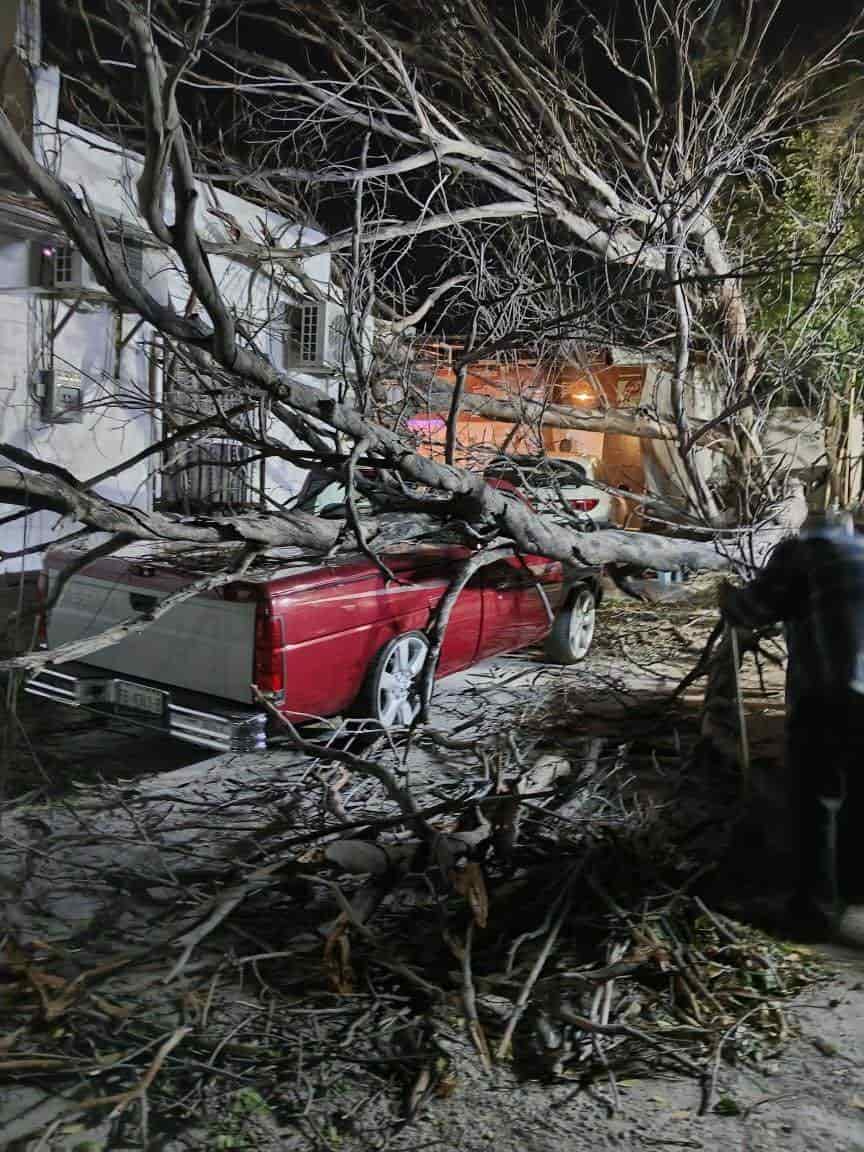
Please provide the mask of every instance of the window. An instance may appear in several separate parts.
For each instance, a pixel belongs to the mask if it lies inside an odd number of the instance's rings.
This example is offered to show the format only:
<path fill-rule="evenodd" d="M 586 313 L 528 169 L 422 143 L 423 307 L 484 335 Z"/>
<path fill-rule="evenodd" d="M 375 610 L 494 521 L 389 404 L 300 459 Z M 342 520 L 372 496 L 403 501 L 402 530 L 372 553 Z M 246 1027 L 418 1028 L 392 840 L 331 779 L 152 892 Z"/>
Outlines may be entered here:
<path fill-rule="evenodd" d="M 354 352 L 351 344 L 348 318 L 342 311 L 338 311 L 331 320 L 328 331 L 329 354 L 337 368 L 350 370 L 354 367 Z"/>
<path fill-rule="evenodd" d="M 209 438 L 179 449 L 163 473 L 162 494 L 162 506 L 188 513 L 223 510 L 235 510 L 254 503 L 254 471 L 253 450 L 244 444 L 225 438 Z"/>
<path fill-rule="evenodd" d="M 130 278 L 135 284 L 141 284 L 143 277 L 143 244 L 141 239 L 130 234 L 122 226 L 109 231 L 110 249 L 112 259 L 122 264 Z"/>
<path fill-rule="evenodd" d="M 161 477 L 161 490 L 157 502 L 163 510 L 189 514 L 235 511 L 257 504 L 259 497 L 257 486 L 260 463 L 253 449 L 216 429 L 187 443 L 179 442 L 165 452 Z M 231 418 L 254 433 L 266 419 L 260 394 L 221 387 L 217 381 L 204 378 L 194 373 L 175 355 L 168 355 L 165 364 L 164 395 L 164 417 L 166 433 L 176 431 L 220 411 L 226 415 L 239 405 L 247 405 L 247 409 Z"/>
<path fill-rule="evenodd" d="M 54 283 L 57 287 L 70 285 L 75 282 L 75 259 L 72 247 L 67 245 L 56 247 L 54 254 Z"/>
<path fill-rule="evenodd" d="M 287 332 L 286 349 L 286 359 L 289 366 L 298 367 L 320 365 L 322 360 L 320 345 L 321 337 L 321 305 L 313 302 L 289 306 L 286 311 Z"/>
<path fill-rule="evenodd" d="M 119 250 L 116 254 L 120 259 L 133 283 L 141 285 L 143 277 L 143 248 L 142 243 L 122 237 L 118 238 L 117 246 Z"/>
<path fill-rule="evenodd" d="M 89 265 L 76 247 L 67 243 L 58 243 L 51 239 L 30 243 L 30 284 L 34 287 L 57 291 L 63 295 L 76 295 L 80 290 L 100 291 L 100 287 Z"/>

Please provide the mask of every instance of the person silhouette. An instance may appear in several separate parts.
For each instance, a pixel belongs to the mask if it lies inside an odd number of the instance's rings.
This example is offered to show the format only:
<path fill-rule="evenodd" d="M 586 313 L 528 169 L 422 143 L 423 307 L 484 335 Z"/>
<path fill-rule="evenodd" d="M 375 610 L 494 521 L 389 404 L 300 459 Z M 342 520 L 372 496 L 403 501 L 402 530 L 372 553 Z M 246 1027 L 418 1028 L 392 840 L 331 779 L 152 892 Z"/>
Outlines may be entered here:
<path fill-rule="evenodd" d="M 799 534 L 780 541 L 755 579 L 741 589 L 724 582 L 720 591 L 720 612 L 729 625 L 755 629 L 783 622 L 788 652 L 786 688 L 786 767 L 797 810 L 799 849 L 795 890 L 787 910 L 796 925 L 821 936 L 835 932 L 847 906 L 864 898 L 864 839 L 861 832 L 864 813 L 864 539 L 856 536 L 850 515 L 810 516 Z"/>

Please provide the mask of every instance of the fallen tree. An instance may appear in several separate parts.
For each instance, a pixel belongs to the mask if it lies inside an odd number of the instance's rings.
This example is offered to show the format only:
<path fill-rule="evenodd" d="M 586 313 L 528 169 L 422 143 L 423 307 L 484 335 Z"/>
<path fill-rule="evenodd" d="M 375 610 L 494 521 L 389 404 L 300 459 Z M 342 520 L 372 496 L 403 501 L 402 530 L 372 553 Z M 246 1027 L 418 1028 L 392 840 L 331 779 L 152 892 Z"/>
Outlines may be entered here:
<path fill-rule="evenodd" d="M 698 739 L 695 713 L 654 695 L 639 667 L 665 650 L 682 672 L 680 632 L 698 643 L 708 626 L 703 614 L 682 605 L 656 613 L 650 630 L 642 613 L 612 612 L 609 630 L 634 658 L 614 697 L 596 668 L 597 697 L 581 688 L 579 709 L 572 708 L 573 685 L 528 663 L 511 689 L 529 704 L 515 722 L 509 701 L 490 694 L 470 726 L 448 736 L 448 771 L 424 751 L 437 733 L 418 733 L 412 748 L 385 746 L 368 759 L 335 741 L 274 759 L 220 758 L 206 772 L 124 765 L 123 780 L 71 785 L 67 772 L 33 818 L 32 773 L 23 774 L 4 811 L 0 856 L 14 920 L 4 959 L 2 1070 L 24 1097 L 3 1134 L 33 1141 L 58 1118 L 99 1117 L 127 1147 L 140 1145 L 141 1112 L 125 1106 L 146 1096 L 150 1140 L 189 1123 L 189 1099 L 201 1100 L 183 1136 L 191 1146 L 215 1147 L 218 1132 L 261 1142 L 255 1116 L 238 1108 L 220 1128 L 224 1097 L 241 1089 L 272 1111 L 275 1148 L 300 1149 L 310 1116 L 324 1132 L 348 1092 L 354 1126 L 339 1143 L 363 1151 L 393 1132 L 401 1151 L 444 1137 L 447 1147 L 464 1147 L 463 1116 L 497 1116 L 508 1099 L 514 1112 L 497 1120 L 504 1139 L 529 1105 L 539 1116 L 566 1093 L 568 1129 L 595 1138 L 601 1087 L 631 1122 L 634 1104 L 622 1081 L 659 1075 L 691 1078 L 702 1137 L 716 1107 L 721 1143 L 742 1068 L 752 1097 L 775 1096 L 798 1011 L 789 995 L 826 975 L 807 950 L 792 948 L 725 916 L 704 890 L 705 876 L 729 851 L 733 780 L 714 764 L 696 777 L 673 769 Z M 750 705 L 763 719 L 772 702 L 750 676 Z M 738 872 L 758 867 L 737 842 Z M 795 1060 L 786 1074 L 795 1089 L 800 1074 Z M 319 1072 L 325 1079 L 313 1095 L 307 1082 Z M 34 1108 L 30 1086 L 49 1094 Z M 573 1089 L 590 1076 L 594 1095 Z"/>
<path fill-rule="evenodd" d="M 578 21 L 558 6 L 518 15 L 475 0 L 425 0 L 408 11 L 335 0 L 311 8 L 300 0 L 277 0 L 267 18 L 268 48 L 254 48 L 217 36 L 209 43 L 202 73 L 252 76 L 261 87 L 247 91 L 242 123 L 261 140 L 254 172 L 227 150 L 201 161 L 213 178 L 289 203 L 345 193 L 344 226 L 322 241 L 294 246 L 293 255 L 330 251 L 341 264 L 357 246 L 382 253 L 363 264 L 365 301 L 392 307 L 406 292 L 391 271 L 419 237 L 434 237 L 444 274 L 438 285 L 467 342 L 455 372 L 503 349 L 616 344 L 647 350 L 664 362 L 669 397 L 646 418 L 628 411 L 569 417 L 554 409 L 542 423 L 673 438 L 692 506 L 707 522 L 756 521 L 783 487 L 763 449 L 758 428 L 766 401 L 760 376 L 794 376 L 800 369 L 796 351 L 754 329 L 752 315 L 791 256 L 785 243 L 749 267 L 746 228 L 728 228 L 755 187 L 763 194 L 771 183 L 775 159 L 801 122 L 811 123 L 837 103 L 859 28 L 832 37 L 794 58 L 765 48 L 781 5 L 765 10 L 749 2 L 738 19 L 686 0 L 658 9 L 643 0 L 620 4 L 608 24 L 587 4 Z M 688 401 L 697 349 L 709 351 L 718 409 L 701 422 Z M 480 399 L 458 385 L 451 407 L 532 424 L 531 406 Z M 730 440 L 724 491 L 702 449 L 711 430 Z M 831 277 L 820 242 L 791 261 Z"/>
<path fill-rule="evenodd" d="M 449 233 L 470 251 L 475 274 L 450 276 L 389 328 L 397 334 L 445 299 L 451 288 L 477 297 L 471 341 L 459 363 L 450 422 L 462 408 L 537 426 L 600 428 L 675 442 L 685 464 L 698 517 L 708 531 L 726 523 L 695 459 L 717 428 L 740 456 L 741 435 L 734 418 L 748 402 L 752 363 L 739 287 L 708 211 L 719 192 L 759 150 L 777 141 L 807 98 L 810 84 L 833 73 L 845 40 L 784 80 L 773 73 L 758 90 L 771 99 L 757 112 L 753 92 L 740 86 L 759 49 L 748 24 L 725 74 L 730 99 L 720 107 L 699 105 L 704 94 L 695 73 L 681 75 L 670 106 L 656 106 L 661 83 L 649 64 L 652 51 L 680 62 L 700 17 L 689 3 L 678 4 L 665 27 L 645 25 L 638 64 L 649 75 L 650 132 L 665 140 L 678 115 L 693 129 L 692 141 L 670 135 L 667 159 L 645 152 L 647 123 L 621 121 L 623 149 L 606 137 L 621 117 L 606 103 L 586 122 L 577 111 L 586 80 L 574 72 L 563 89 L 567 60 L 537 56 L 536 75 L 504 26 L 470 0 L 460 6 L 469 37 L 446 49 L 457 54 L 446 66 L 484 59 L 483 84 L 499 95 L 510 82 L 513 102 L 500 130 L 508 140 L 474 139 L 416 86 L 405 66 L 413 51 L 349 6 L 328 3 L 321 12 L 327 48 L 335 47 L 335 28 L 345 35 L 344 67 L 359 67 L 361 49 L 396 84 L 393 106 L 373 116 L 358 165 L 348 163 L 354 219 L 349 230 L 309 244 L 295 233 L 251 239 L 229 221 L 232 244 L 215 246 L 201 236 L 199 171 L 207 151 L 193 136 L 180 105 L 185 78 L 213 60 L 249 67 L 260 80 L 273 76 L 310 109 L 312 127 L 331 112 L 356 135 L 359 121 L 349 102 L 275 61 L 229 44 L 211 25 L 209 3 L 188 23 L 170 23 L 170 6 L 123 12 L 142 90 L 136 113 L 146 142 L 136 189 L 139 217 L 185 278 L 190 302 L 182 309 L 136 278 L 85 189 L 68 188 L 39 160 L 0 113 L 0 155 L 26 188 L 52 213 L 114 301 L 152 327 L 204 388 L 216 383 L 267 399 L 277 420 L 303 447 L 289 447 L 285 437 L 258 432 L 220 407 L 215 426 L 263 456 L 278 456 L 347 483 L 349 533 L 320 518 L 283 507 L 228 516 L 173 516 L 107 500 L 66 470 L 5 446 L 12 468 L 0 471 L 0 499 L 27 514 L 49 508 L 89 530 L 128 540 L 293 547 L 321 556 L 338 544 L 375 554 L 399 531 L 401 540 L 433 537 L 439 525 L 461 525 L 466 542 L 502 538 L 518 551 L 581 564 L 623 563 L 656 568 L 722 569 L 731 562 L 723 531 L 708 540 L 606 531 L 588 534 L 486 485 L 481 474 L 455 466 L 450 442 L 445 463 L 420 452 L 399 424 L 374 418 L 370 396 L 381 382 L 359 364 L 355 384 L 334 395 L 281 368 L 257 346 L 253 329 L 226 300 L 210 260 L 218 252 L 303 279 L 302 259 L 323 251 L 340 255 L 350 345 L 358 353 L 359 325 L 377 306 L 375 255 L 424 233 Z M 467 393 L 458 381 L 473 361 L 497 349 L 515 347 L 535 321 L 539 339 L 563 342 L 574 334 L 564 321 L 590 314 L 590 299 L 576 309 L 565 278 L 585 256 L 603 261 L 628 283 L 631 275 L 664 284 L 661 304 L 650 313 L 672 342 L 671 417 L 648 411 L 573 412 L 525 397 L 508 402 Z M 720 363 L 736 365 L 728 392 L 728 414 L 699 425 L 682 402 L 696 327 L 696 298 L 705 286 L 722 299 Z M 439 163 L 463 176 L 467 187 L 496 188 L 507 197 L 493 204 L 454 203 L 441 212 L 428 199 L 421 218 L 390 223 L 365 211 L 368 189 L 419 172 Z M 374 467 L 410 488 L 407 513 L 361 520 L 351 498 L 359 467 Z M 328 160 L 316 175 L 283 165 L 271 172 L 251 156 L 249 172 L 231 171 L 235 187 L 250 188 L 276 210 L 286 204 L 286 185 L 339 182 Z M 512 253 L 518 275 L 547 253 L 546 279 L 517 284 L 483 277 L 496 237 L 481 230 L 491 220 L 542 220 L 541 232 L 512 235 L 496 256 L 499 273 Z M 526 162 L 527 124 L 539 122 L 551 142 L 548 168 Z M 280 0 L 279 35 L 294 26 L 301 41 L 312 35 L 307 11 Z M 397 143 L 396 170 L 368 161 L 372 138 Z M 613 41 L 599 26 L 593 32 L 619 77 L 628 70 Z M 765 494 L 757 481 L 746 492 L 751 513 Z M 165 438 L 173 444 L 200 431 L 200 421 Z M 756 435 L 747 430 L 745 455 L 759 452 Z M 407 135 L 396 124 L 407 115 L 414 123 Z M 404 157 L 425 133 L 424 151 Z M 292 127 L 283 141 L 303 142 Z M 481 227 L 476 243 L 466 228 Z M 159 45 L 171 45 L 167 64 Z"/>
<path fill-rule="evenodd" d="M 727 560 L 710 544 L 615 532 L 584 534 L 538 516 L 527 505 L 485 485 L 481 476 L 418 453 L 397 434 L 365 417 L 358 408 L 325 395 L 320 389 L 281 371 L 250 340 L 224 300 L 197 230 L 196 209 L 199 194 L 186 130 L 177 105 L 176 92 L 155 43 L 151 23 L 134 13 L 128 23 L 145 83 L 147 151 L 137 191 L 140 211 L 157 240 L 173 251 L 206 318 L 179 312 L 168 302 L 157 300 L 143 284 L 132 278 L 121 251 L 108 238 L 102 221 L 86 195 L 65 186 L 37 161 L 4 115 L 0 115 L 0 152 L 25 185 L 50 209 L 109 293 L 177 346 L 194 370 L 206 378 L 222 377 L 260 391 L 288 412 L 294 434 L 306 440 L 313 465 L 326 469 L 331 465 L 320 449 L 322 429 L 353 445 L 348 474 L 362 457 L 426 490 L 444 494 L 448 499 L 424 506 L 427 517 L 415 530 L 428 536 L 434 526 L 427 516 L 433 511 L 438 523 L 457 520 L 469 526 L 468 536 L 487 529 L 513 542 L 519 551 L 592 565 L 615 561 L 660 567 L 721 568 Z M 337 526 L 295 510 L 206 518 L 175 517 L 109 502 L 62 469 L 6 446 L 5 453 L 17 466 L 0 472 L 0 500 L 32 510 L 51 509 L 91 529 L 127 539 L 203 543 L 243 542 L 253 547 L 294 546 L 324 555 L 339 535 Z M 374 545 L 380 528 L 374 523 L 353 525 L 357 542 Z M 292 451 L 270 438 L 257 444 L 262 451 L 292 456 Z M 164 216 L 165 190 L 170 181 L 174 203 L 173 221 Z M 187 57 L 193 59 L 207 24 L 203 17 Z"/>

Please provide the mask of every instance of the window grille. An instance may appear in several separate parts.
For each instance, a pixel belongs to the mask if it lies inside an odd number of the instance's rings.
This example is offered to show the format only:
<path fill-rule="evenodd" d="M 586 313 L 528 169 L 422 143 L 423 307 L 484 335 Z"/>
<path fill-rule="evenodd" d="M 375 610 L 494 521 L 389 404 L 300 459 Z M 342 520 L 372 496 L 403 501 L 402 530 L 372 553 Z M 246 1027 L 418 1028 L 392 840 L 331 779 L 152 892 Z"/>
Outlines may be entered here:
<path fill-rule="evenodd" d="M 143 282 L 143 247 L 141 243 L 121 238 L 118 244 L 120 257 L 132 282 L 139 285 Z"/>
<path fill-rule="evenodd" d="M 321 364 L 321 305 L 314 302 L 289 306 L 287 310 L 287 361 L 289 366 L 317 366 Z"/>
<path fill-rule="evenodd" d="M 259 495 L 256 489 L 256 476 L 259 466 L 252 448 L 214 429 L 212 433 L 190 443 L 180 442 L 165 453 L 162 473 L 160 507 L 187 514 L 238 510 L 258 503 Z M 252 402 L 252 407 L 237 419 L 254 427 L 263 416 L 260 394 L 220 388 L 214 383 L 212 392 L 175 356 L 167 361 L 165 373 L 164 410 L 166 430 L 173 431 L 217 413 L 217 406 L 225 414 L 239 404 Z"/>
<path fill-rule="evenodd" d="M 254 503 L 254 473 L 253 450 L 244 444 L 225 438 L 209 438 L 179 449 L 177 454 L 164 471 L 162 488 L 163 504 L 182 512 L 223 511 L 239 509 Z"/>
<path fill-rule="evenodd" d="M 354 357 L 350 337 L 349 319 L 340 311 L 335 314 L 329 326 L 328 333 L 328 340 L 330 355 L 336 367 L 350 369 L 354 367 Z"/>
<path fill-rule="evenodd" d="M 73 249 L 69 244 L 56 247 L 54 254 L 54 284 L 58 287 L 72 285 L 75 281 L 75 258 Z"/>

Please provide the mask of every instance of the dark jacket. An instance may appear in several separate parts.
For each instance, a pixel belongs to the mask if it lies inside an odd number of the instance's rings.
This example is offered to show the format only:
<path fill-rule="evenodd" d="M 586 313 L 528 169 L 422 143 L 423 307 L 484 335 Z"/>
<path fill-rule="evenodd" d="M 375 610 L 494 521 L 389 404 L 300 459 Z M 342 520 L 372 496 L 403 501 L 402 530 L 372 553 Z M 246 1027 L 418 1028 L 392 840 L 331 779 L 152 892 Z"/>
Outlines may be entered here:
<path fill-rule="evenodd" d="M 780 622 L 785 624 L 789 654 L 787 693 L 790 709 L 803 699 L 833 701 L 852 693 L 864 693 L 864 541 L 833 528 L 820 528 L 780 542 L 764 568 L 750 584 L 741 589 L 728 588 L 722 608 L 730 623 L 754 629 Z"/>

